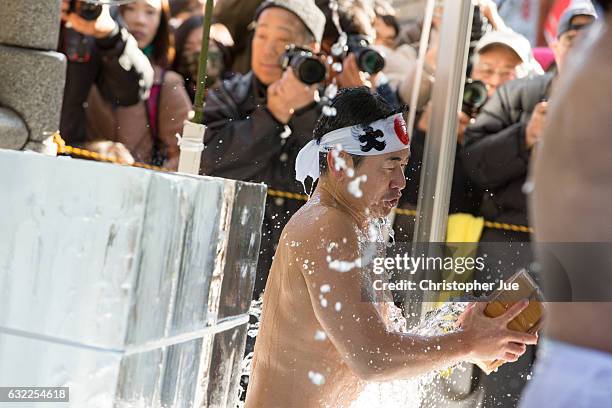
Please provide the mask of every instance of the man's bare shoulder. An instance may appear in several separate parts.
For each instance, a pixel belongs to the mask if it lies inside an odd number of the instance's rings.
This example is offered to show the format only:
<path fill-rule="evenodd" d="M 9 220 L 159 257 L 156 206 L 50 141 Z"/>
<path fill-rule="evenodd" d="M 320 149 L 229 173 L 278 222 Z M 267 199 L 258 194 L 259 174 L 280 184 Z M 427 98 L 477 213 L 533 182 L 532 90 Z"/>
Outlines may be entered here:
<path fill-rule="evenodd" d="M 289 242 L 301 243 L 311 247 L 315 244 L 326 244 L 333 241 L 344 240 L 355 242 L 357 233 L 355 224 L 352 218 L 348 213 L 336 208 L 315 203 L 307 203 L 297 212 L 293 216 L 286 226 L 283 233 L 282 240 Z"/>

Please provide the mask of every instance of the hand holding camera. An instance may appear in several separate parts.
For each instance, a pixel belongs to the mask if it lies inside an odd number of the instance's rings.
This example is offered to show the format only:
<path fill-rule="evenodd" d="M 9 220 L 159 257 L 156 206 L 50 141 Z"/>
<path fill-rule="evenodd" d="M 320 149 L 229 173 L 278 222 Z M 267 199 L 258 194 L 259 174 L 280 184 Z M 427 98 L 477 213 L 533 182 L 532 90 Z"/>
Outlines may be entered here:
<path fill-rule="evenodd" d="M 281 79 L 271 84 L 267 90 L 267 107 L 271 114 L 281 123 L 287 124 L 294 112 L 309 105 L 315 101 L 317 92 L 317 84 L 308 85 L 303 82 L 297 77 L 292 68 L 285 70 Z"/>
<path fill-rule="evenodd" d="M 531 117 L 527 125 L 525 133 L 526 145 L 531 149 L 539 140 L 541 136 L 543 130 L 546 123 L 546 119 L 548 107 L 548 102 L 543 101 L 537 104 Z"/>
<path fill-rule="evenodd" d="M 109 6 L 90 3 L 82 0 L 62 0 L 61 17 L 68 27 L 84 35 L 92 36 L 99 39 L 104 38 L 111 34 L 115 28 L 117 24 L 110 15 Z"/>
<path fill-rule="evenodd" d="M 370 88 L 374 88 L 375 79 L 375 75 L 381 71 L 385 65 L 384 57 L 377 51 L 371 47 L 369 40 L 366 36 L 358 35 L 343 35 L 332 48 L 332 52 L 333 56 L 342 60 L 342 70 L 337 76 L 338 85 L 343 88 L 366 86 Z"/>

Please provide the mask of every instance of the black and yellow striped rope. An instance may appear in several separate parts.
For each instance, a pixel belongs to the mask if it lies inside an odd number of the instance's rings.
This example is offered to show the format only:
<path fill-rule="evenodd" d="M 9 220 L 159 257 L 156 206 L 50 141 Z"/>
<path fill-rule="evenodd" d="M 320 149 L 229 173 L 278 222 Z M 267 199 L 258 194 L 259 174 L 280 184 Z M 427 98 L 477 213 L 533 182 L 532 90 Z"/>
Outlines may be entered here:
<path fill-rule="evenodd" d="M 172 172 L 173 170 L 165 168 L 137 162 L 131 163 L 124 162 L 113 157 L 106 156 L 89 150 L 68 146 L 62 138 L 59 131 L 53 134 L 53 140 L 58 147 L 58 154 L 63 154 L 73 156 L 82 157 L 98 161 L 108 162 L 123 165 L 130 165 L 136 167 L 165 172 Z M 488 228 L 517 232 L 530 233 L 534 232 L 533 228 L 526 226 L 495 222 L 485 220 L 484 226 Z M 272 197 L 304 201 L 308 201 L 308 195 L 272 189 L 270 187 L 267 191 L 268 196 Z M 394 211 L 397 215 L 417 217 L 417 210 L 396 208 Z"/>

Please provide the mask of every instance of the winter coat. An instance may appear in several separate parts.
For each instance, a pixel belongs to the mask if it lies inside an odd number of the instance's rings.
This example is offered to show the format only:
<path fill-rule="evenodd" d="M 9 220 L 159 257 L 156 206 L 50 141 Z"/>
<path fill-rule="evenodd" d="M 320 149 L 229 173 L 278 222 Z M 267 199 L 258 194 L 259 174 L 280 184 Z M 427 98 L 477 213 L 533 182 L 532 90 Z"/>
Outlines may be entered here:
<path fill-rule="evenodd" d="M 72 55 L 67 55 L 68 59 L 65 88 L 61 116 L 60 131 L 65 141 L 70 145 L 81 145 L 89 140 L 86 129 L 86 118 L 84 106 L 93 85 L 97 87 L 101 96 L 107 101 L 117 106 L 128 106 L 136 104 L 145 98 L 153 82 L 153 69 L 148 59 L 138 47 L 136 40 L 132 37 L 126 29 L 117 27 L 107 38 L 101 39 L 81 35 L 62 27 L 60 42 L 60 51 L 67 54 L 72 54 L 71 50 L 68 46 L 69 40 L 76 35 L 83 40 L 83 48 L 89 56 L 88 61 L 76 62 Z"/>
<path fill-rule="evenodd" d="M 109 140 L 124 144 L 130 152 L 136 161 L 176 169 L 178 162 L 179 150 L 176 135 L 182 133 L 183 123 L 187 118 L 192 105 L 185 89 L 182 77 L 173 71 L 165 71 L 155 66 L 155 80 L 148 100 L 140 102 L 131 106 L 115 106 L 104 99 L 96 86 L 92 88 L 88 101 L 87 114 L 88 132 L 92 140 Z M 157 113 L 154 112 L 156 105 Z"/>
<path fill-rule="evenodd" d="M 204 122 L 207 126 L 205 137 L 205 149 L 202 156 L 202 174 L 252 182 L 264 183 L 271 189 L 303 194 L 303 188 L 295 179 L 295 160 L 300 149 L 312 139 L 314 127 L 320 113 L 319 106 L 315 103 L 295 112 L 288 125 L 291 133 L 287 134 L 285 126 L 278 122 L 266 107 L 266 87 L 260 83 L 253 73 L 237 75 L 229 80 L 224 81 L 220 87 L 209 92 L 204 112 Z M 255 294 L 262 292 L 280 234 L 289 218 L 303 205 L 304 201 L 279 197 L 268 197 L 263 224 L 261 248 L 259 260 Z"/>
<path fill-rule="evenodd" d="M 527 147 L 525 138 L 526 128 L 536 105 L 549 97 L 549 93 L 554 74 L 547 74 L 539 77 L 511 81 L 500 87 L 483 108 L 473 124 L 466 129 L 462 155 L 463 165 L 469 178 L 478 186 L 485 189 L 481 211 L 482 215 L 488 220 L 528 226 L 526 196 L 524 190 L 532 150 Z"/>

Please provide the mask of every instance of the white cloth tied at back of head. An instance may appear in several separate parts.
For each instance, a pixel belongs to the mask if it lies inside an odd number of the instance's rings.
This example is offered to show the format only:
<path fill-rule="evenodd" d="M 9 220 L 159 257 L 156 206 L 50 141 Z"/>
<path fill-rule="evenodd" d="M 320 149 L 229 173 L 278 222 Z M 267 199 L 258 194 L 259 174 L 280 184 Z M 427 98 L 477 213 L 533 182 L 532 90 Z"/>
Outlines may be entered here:
<path fill-rule="evenodd" d="M 313 139 L 300 150 L 297 157 L 295 167 L 297 181 L 301 182 L 305 189 L 305 181 L 310 175 L 313 183 L 320 177 L 319 153 L 326 153 L 334 149 L 344 151 L 352 155 L 361 156 L 369 156 L 382 155 L 402 150 L 409 149 L 409 138 L 402 112 L 393 115 L 366 125 L 357 125 L 338 129 L 323 135 L 319 142 Z"/>

